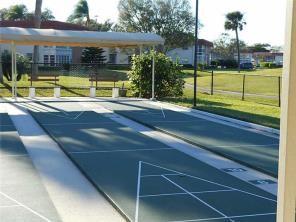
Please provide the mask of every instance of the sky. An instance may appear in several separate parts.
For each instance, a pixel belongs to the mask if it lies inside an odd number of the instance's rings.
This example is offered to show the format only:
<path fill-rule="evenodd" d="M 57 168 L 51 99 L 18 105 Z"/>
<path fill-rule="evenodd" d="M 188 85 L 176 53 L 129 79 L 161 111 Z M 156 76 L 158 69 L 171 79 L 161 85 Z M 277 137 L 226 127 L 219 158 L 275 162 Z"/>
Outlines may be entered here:
<path fill-rule="evenodd" d="M 199 33 L 199 38 L 203 38 L 212 41 L 218 39 L 221 33 L 225 32 L 224 27 L 225 15 L 229 12 L 238 10 L 244 13 L 247 24 L 244 29 L 240 34 L 240 38 L 248 44 L 261 43 L 268 43 L 275 46 L 280 46 L 284 45 L 285 29 L 286 0 L 199 0 L 199 18 L 203 26 Z M 91 18 L 97 18 L 98 21 L 103 21 L 109 19 L 114 22 L 116 22 L 118 17 L 117 7 L 119 0 L 88 0 Z M 77 0 L 43 0 L 43 8 L 48 8 L 53 11 L 53 13 L 57 20 L 62 21 L 66 21 L 67 17 L 72 13 L 74 6 L 77 2 Z M 25 4 L 30 11 L 33 11 L 35 6 L 35 0 L 0 0 L 0 8 L 8 7 L 14 4 Z M 189 0 L 192 6 L 192 11 L 195 15 L 195 4 L 196 0 Z M 230 35 L 234 37 L 234 33 L 229 32 Z"/>

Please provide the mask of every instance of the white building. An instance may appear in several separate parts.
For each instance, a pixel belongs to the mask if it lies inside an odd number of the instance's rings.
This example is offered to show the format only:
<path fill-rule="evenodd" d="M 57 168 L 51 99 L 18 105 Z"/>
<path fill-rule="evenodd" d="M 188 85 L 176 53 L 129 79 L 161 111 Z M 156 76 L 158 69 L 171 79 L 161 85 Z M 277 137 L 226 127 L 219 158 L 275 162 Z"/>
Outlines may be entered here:
<path fill-rule="evenodd" d="M 273 63 L 277 65 L 283 65 L 283 53 L 281 52 L 254 52 L 242 51 L 240 54 L 240 63 L 248 63 L 250 62 L 254 64 L 255 65 L 259 65 L 261 61 L 262 62 L 268 62 Z M 238 57 L 236 52 L 234 55 L 234 59 L 238 61 Z"/>
<path fill-rule="evenodd" d="M 187 47 L 174 49 L 167 52 L 167 56 L 171 57 L 173 61 L 177 61 L 181 64 L 195 65 L 194 64 L 194 53 L 195 49 L 194 45 Z M 203 39 L 199 39 L 198 42 L 198 56 L 197 58 L 198 64 L 203 64 L 210 65 L 211 59 L 211 51 L 213 47 L 213 43 L 209 41 Z"/>

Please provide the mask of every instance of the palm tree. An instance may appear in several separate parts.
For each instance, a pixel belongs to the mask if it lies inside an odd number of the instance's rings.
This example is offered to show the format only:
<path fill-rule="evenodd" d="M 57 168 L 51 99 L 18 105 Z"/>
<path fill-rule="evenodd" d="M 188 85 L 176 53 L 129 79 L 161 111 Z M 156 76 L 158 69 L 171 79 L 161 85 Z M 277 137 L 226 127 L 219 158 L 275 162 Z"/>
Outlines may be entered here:
<path fill-rule="evenodd" d="M 246 23 L 243 18 L 244 16 L 241 12 L 237 11 L 233 12 L 231 12 L 226 15 L 226 19 L 224 27 L 225 27 L 225 30 L 230 30 L 235 31 L 236 36 L 236 40 L 238 57 L 238 72 L 240 72 L 240 46 L 238 32 L 243 30 L 244 25 L 246 25 Z"/>
<path fill-rule="evenodd" d="M 20 5 L 13 5 L 7 9 L 5 9 L 5 8 L 1 10 L 1 19 L 4 20 L 25 20 L 27 17 L 28 11 L 27 7 L 23 4 L 18 4 Z"/>
<path fill-rule="evenodd" d="M 68 21 L 72 22 L 76 19 L 80 20 L 82 21 L 85 17 L 86 19 L 86 23 L 84 24 L 88 27 L 90 23 L 90 19 L 89 10 L 88 4 L 86 0 L 79 0 L 79 1 L 76 5 L 73 14 L 69 16 Z"/>
<path fill-rule="evenodd" d="M 36 0 L 35 6 L 34 23 L 34 27 L 39 29 L 41 24 L 41 16 L 42 0 Z M 38 63 L 37 65 L 39 58 L 39 46 L 34 46 L 33 57 L 33 63 L 34 63 L 32 72 L 34 78 L 35 78 L 38 71 Z"/>

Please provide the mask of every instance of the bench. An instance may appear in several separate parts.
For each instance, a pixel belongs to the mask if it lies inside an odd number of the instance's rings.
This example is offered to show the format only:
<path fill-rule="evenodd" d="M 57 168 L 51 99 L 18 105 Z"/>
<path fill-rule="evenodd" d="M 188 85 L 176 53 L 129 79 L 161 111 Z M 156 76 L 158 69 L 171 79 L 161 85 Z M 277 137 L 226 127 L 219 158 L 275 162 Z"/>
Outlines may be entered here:
<path fill-rule="evenodd" d="M 93 86 L 94 81 L 95 82 L 95 86 L 96 88 L 98 87 L 98 83 L 99 81 L 104 82 L 113 82 L 114 84 L 114 88 L 117 81 L 118 82 L 119 80 L 116 75 L 105 76 L 101 76 L 97 74 L 91 74 L 89 77 L 89 81 L 91 82 L 91 86 Z"/>
<path fill-rule="evenodd" d="M 34 98 L 35 96 L 35 88 L 33 86 L 33 82 L 38 81 L 54 82 L 55 87 L 54 88 L 54 97 L 59 98 L 60 96 L 60 87 L 56 87 L 57 83 L 59 80 L 59 75 L 47 74 L 41 74 L 43 75 L 30 76 L 29 79 L 30 82 L 29 95 L 30 98 Z"/>
<path fill-rule="evenodd" d="M 32 88 L 33 84 L 33 82 L 38 81 L 49 81 L 54 82 L 55 86 L 56 86 L 56 85 L 59 80 L 59 75 L 47 75 L 43 74 L 45 75 L 39 75 L 33 76 L 35 77 L 30 76 L 29 80 Z"/>

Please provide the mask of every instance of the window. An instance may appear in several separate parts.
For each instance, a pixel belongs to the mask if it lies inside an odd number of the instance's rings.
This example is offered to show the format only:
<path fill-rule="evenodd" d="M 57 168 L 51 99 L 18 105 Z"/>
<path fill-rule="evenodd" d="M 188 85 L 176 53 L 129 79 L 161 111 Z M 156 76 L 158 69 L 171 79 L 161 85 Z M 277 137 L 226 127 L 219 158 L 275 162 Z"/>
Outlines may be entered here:
<path fill-rule="evenodd" d="M 71 63 L 72 61 L 72 57 L 68 55 L 57 55 L 56 58 L 56 63 L 60 63 L 64 64 L 67 63 Z"/>
<path fill-rule="evenodd" d="M 27 53 L 26 56 L 31 62 L 33 58 L 33 54 L 31 53 Z"/>
<path fill-rule="evenodd" d="M 44 55 L 43 60 L 44 63 L 49 63 L 49 56 L 48 55 Z"/>
<path fill-rule="evenodd" d="M 50 55 L 50 62 L 51 66 L 54 66 L 55 60 L 55 56 L 54 55 Z"/>
<path fill-rule="evenodd" d="M 115 53 L 111 53 L 113 54 L 109 54 L 109 63 L 114 64 L 116 63 L 117 54 Z"/>

